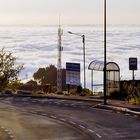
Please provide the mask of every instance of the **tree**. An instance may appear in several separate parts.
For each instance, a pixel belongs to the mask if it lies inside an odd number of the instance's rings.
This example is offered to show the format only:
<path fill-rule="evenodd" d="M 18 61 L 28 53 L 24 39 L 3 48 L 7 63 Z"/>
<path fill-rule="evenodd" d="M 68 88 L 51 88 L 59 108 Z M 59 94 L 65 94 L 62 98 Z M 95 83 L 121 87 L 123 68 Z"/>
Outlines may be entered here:
<path fill-rule="evenodd" d="M 39 68 L 38 71 L 33 74 L 33 78 L 36 80 L 40 81 L 40 83 L 41 85 L 50 84 L 54 86 L 55 85 L 56 85 L 57 70 L 55 66 L 53 65 L 51 65 L 45 68 Z"/>
<path fill-rule="evenodd" d="M 2 90 L 6 88 L 10 82 L 16 81 L 18 78 L 18 76 L 20 72 L 23 68 L 23 64 L 19 65 L 16 64 L 16 57 L 13 56 L 12 53 L 8 52 L 5 51 L 3 47 L 0 51 L 0 90 Z"/>
<path fill-rule="evenodd" d="M 39 68 L 33 75 L 34 80 L 39 81 L 41 85 L 44 85 L 49 84 L 53 86 L 56 86 L 57 84 L 57 68 L 53 65 L 51 65 L 45 68 Z M 64 69 L 62 69 L 62 86 L 65 91 L 66 88 L 66 70 Z"/>
<path fill-rule="evenodd" d="M 37 82 L 33 80 L 30 80 L 26 82 L 25 85 L 32 85 L 37 86 Z"/>

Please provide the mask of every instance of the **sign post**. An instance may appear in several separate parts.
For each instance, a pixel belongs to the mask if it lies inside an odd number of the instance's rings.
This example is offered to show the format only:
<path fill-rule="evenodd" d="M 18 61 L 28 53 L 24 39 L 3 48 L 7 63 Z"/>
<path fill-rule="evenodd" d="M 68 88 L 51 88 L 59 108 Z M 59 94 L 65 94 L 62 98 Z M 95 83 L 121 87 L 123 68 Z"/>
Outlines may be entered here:
<path fill-rule="evenodd" d="M 79 86 L 80 84 L 80 63 L 71 63 L 67 62 L 66 65 L 66 83 L 68 86 L 68 92 L 69 94 L 70 86 L 70 85 L 74 85 Z"/>
<path fill-rule="evenodd" d="M 129 70 L 132 70 L 132 80 L 134 81 L 135 80 L 134 71 L 137 70 L 137 58 L 135 57 L 131 58 L 129 58 Z"/>

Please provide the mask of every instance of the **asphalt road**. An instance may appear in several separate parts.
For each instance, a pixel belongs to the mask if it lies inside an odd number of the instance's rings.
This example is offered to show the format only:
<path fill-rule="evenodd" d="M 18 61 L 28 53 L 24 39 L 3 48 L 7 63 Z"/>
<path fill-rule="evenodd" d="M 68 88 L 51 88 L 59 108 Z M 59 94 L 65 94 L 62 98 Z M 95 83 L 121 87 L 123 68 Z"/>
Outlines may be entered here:
<path fill-rule="evenodd" d="M 7 140 L 11 139 L 18 140 L 95 140 L 101 139 L 106 140 L 140 140 L 140 132 L 139 134 L 140 126 L 140 120 L 139 116 L 127 114 L 123 114 L 119 112 L 114 112 L 95 108 L 95 104 L 81 101 L 77 101 L 54 99 L 34 99 L 29 97 L 25 98 L 17 97 L 10 97 L 6 98 L 0 98 L 0 132 L 4 138 L 0 140 Z"/>

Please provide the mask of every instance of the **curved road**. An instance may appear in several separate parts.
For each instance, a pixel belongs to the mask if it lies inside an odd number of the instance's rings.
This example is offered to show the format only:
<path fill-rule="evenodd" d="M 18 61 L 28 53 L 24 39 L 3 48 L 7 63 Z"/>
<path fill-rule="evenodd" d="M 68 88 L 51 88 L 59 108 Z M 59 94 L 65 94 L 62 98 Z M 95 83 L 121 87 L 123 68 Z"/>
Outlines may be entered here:
<path fill-rule="evenodd" d="M 54 99 L 50 99 L 44 98 L 40 99 L 27 97 L 26 98 L 16 97 L 4 97 L 0 99 L 0 127 L 3 135 L 0 138 L 4 138 L 2 139 L 7 140 L 11 139 L 18 140 L 75 140 L 96 140 L 100 139 L 107 140 L 116 140 L 120 139 L 125 140 L 135 140 L 140 139 L 140 132 L 139 134 L 140 126 L 140 118 L 135 115 L 123 114 L 119 112 L 115 112 L 98 109 L 95 108 L 93 104 L 81 101 L 77 101 Z"/>

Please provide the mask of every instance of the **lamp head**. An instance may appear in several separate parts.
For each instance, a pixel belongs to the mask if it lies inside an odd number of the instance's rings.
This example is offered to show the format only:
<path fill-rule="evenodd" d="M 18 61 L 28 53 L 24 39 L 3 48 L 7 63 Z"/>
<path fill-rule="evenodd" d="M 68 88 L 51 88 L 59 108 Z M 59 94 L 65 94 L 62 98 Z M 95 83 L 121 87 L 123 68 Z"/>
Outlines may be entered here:
<path fill-rule="evenodd" d="M 70 31 L 67 32 L 70 34 L 72 34 L 72 32 Z"/>

